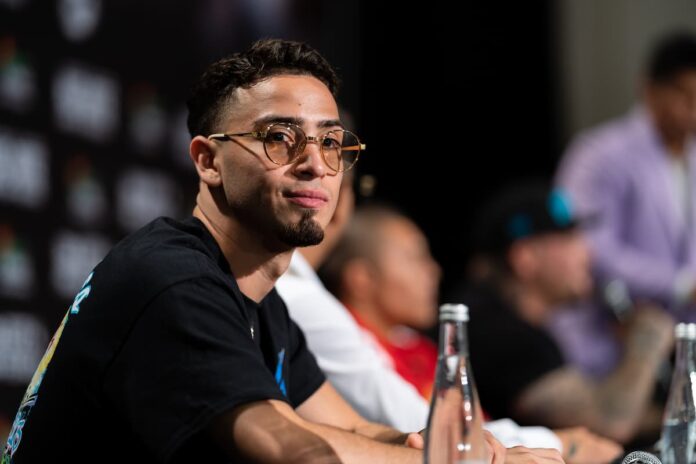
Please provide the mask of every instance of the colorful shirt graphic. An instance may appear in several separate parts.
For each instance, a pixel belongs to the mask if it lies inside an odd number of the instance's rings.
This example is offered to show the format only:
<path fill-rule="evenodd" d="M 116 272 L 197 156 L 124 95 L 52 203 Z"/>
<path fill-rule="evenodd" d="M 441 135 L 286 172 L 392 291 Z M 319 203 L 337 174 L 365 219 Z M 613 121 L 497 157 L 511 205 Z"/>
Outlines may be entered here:
<path fill-rule="evenodd" d="M 38 392 L 45 373 L 54 353 L 70 314 L 78 314 L 80 303 L 89 295 L 91 287 L 88 283 L 92 280 L 93 273 L 91 273 L 83 284 L 82 289 L 78 293 L 73 303 L 68 310 L 56 332 L 49 343 L 48 347 L 35 372 L 23 398 L 16 416 L 5 447 L 0 464 L 11 464 L 13 456 L 20 444 L 22 437 L 22 431 L 29 415 L 38 398 Z"/>

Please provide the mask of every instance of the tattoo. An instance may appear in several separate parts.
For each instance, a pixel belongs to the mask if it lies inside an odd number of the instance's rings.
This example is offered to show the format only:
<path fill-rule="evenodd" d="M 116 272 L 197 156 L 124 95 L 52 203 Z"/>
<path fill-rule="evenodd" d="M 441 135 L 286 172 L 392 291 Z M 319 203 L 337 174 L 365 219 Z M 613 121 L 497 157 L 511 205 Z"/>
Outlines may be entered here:
<path fill-rule="evenodd" d="M 634 332 L 631 337 L 631 348 L 636 355 L 644 357 L 651 357 L 658 356 L 662 353 L 657 349 L 660 343 L 660 332 L 649 327 L 642 327 Z"/>
<path fill-rule="evenodd" d="M 518 398 L 517 404 L 520 414 L 529 419 L 554 424 L 565 425 L 573 423 L 578 417 L 587 413 L 594 409 L 595 402 L 592 396 L 593 389 L 578 373 L 571 369 L 559 369 L 548 374 L 527 388 Z"/>
<path fill-rule="evenodd" d="M 568 450 L 566 454 L 566 459 L 569 459 L 573 457 L 577 451 L 577 445 L 575 441 L 571 441 L 569 444 Z"/>

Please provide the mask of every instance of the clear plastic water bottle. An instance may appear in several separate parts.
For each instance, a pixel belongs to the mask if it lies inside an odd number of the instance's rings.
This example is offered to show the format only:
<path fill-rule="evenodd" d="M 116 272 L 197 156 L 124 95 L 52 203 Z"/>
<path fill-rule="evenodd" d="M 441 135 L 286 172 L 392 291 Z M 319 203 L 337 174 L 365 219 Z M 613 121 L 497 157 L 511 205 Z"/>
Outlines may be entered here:
<path fill-rule="evenodd" d="M 481 464 L 490 462 L 483 432 L 483 421 L 482 412 L 478 400 L 469 360 L 466 326 L 468 321 L 468 308 L 461 304 L 445 304 L 440 307 L 439 352 L 436 376 L 425 438 L 424 460 L 425 464 Z"/>
<path fill-rule="evenodd" d="M 676 348 L 676 362 L 664 417 L 661 441 L 661 457 L 664 464 L 687 464 L 696 463 L 696 324 L 679 323 L 675 328 Z"/>

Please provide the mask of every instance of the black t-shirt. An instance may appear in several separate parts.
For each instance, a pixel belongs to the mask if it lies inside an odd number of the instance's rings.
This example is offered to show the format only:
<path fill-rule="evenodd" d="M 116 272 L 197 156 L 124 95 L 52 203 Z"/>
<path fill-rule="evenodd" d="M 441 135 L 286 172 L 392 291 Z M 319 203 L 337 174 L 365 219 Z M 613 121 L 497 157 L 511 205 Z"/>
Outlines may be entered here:
<path fill-rule="evenodd" d="M 557 345 L 544 330 L 534 327 L 518 317 L 512 308 L 498 296 L 495 290 L 487 286 L 476 286 L 468 289 L 459 299 L 470 307 L 470 320 L 468 328 L 470 353 L 473 373 L 483 409 L 494 418 L 510 417 L 524 424 L 523 418 L 515 417 L 513 406 L 516 399 L 528 386 L 546 374 L 563 366 L 565 362 Z"/>
<path fill-rule="evenodd" d="M 242 295 L 220 249 L 202 223 L 193 217 L 182 222 L 159 218 L 119 243 L 93 271 L 71 306 L 30 386 L 10 435 L 2 464 L 49 462 L 98 463 L 123 462 L 225 462 L 203 431 L 214 417 L 241 404 L 264 399 L 284 400 L 295 408 L 313 394 L 325 380 L 311 353 L 307 350 L 303 334 L 289 317 L 286 307 L 274 289 L 258 304 Z"/>

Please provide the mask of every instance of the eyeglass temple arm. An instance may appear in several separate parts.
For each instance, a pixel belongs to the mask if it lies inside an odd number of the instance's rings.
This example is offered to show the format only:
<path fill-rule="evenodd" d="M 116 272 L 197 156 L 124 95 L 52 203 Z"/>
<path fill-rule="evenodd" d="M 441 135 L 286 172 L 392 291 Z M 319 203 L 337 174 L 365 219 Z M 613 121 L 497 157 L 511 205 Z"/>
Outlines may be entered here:
<path fill-rule="evenodd" d="M 254 132 L 238 133 L 218 133 L 212 134 L 207 137 L 208 140 L 218 139 L 219 140 L 230 140 L 234 136 L 243 136 L 262 137 L 266 134 L 262 132 L 258 132 Z"/>
<path fill-rule="evenodd" d="M 356 150 L 358 149 L 362 151 L 362 150 L 366 150 L 366 144 L 359 144 L 359 147 L 358 145 L 350 146 L 346 146 L 340 148 L 343 150 Z"/>

